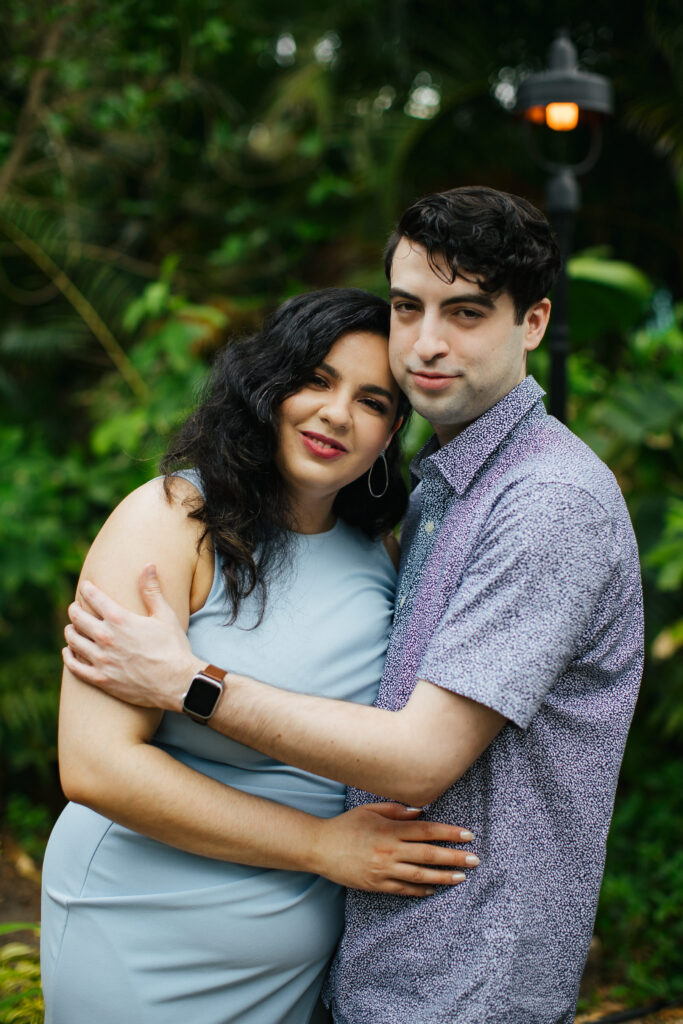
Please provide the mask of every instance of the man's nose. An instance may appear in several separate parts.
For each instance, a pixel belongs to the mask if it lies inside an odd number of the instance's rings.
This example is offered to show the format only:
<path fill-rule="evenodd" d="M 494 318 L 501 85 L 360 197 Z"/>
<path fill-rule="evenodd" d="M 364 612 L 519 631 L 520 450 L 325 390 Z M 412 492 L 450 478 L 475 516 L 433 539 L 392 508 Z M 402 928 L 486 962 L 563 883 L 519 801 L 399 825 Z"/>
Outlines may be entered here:
<path fill-rule="evenodd" d="M 420 323 L 419 332 L 413 347 L 415 352 L 423 363 L 428 363 L 439 357 L 448 354 L 449 348 L 439 321 L 430 317 L 424 317 Z"/>

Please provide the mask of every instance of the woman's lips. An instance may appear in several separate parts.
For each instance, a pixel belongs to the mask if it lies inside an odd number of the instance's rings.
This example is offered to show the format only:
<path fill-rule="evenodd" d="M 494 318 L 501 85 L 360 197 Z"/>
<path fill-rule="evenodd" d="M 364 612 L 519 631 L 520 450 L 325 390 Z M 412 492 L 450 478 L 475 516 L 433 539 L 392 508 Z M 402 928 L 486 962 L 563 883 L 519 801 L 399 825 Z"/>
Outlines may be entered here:
<path fill-rule="evenodd" d="M 435 391 L 442 390 L 448 387 L 455 377 L 435 374 L 426 374 L 412 371 L 411 374 L 413 380 L 418 387 L 425 390 Z"/>
<path fill-rule="evenodd" d="M 309 431 L 301 433 L 302 440 L 305 447 L 313 454 L 324 459 L 335 459 L 340 457 L 347 452 L 343 445 L 331 438 Z"/>

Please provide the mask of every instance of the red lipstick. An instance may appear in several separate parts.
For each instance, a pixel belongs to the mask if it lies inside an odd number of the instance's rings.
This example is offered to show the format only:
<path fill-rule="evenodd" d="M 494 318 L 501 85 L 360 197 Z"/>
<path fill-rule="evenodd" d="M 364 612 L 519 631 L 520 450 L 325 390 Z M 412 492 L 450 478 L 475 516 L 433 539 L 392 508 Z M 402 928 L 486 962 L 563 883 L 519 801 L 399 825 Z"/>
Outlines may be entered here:
<path fill-rule="evenodd" d="M 334 439 L 318 433 L 310 431 L 303 431 L 301 434 L 303 445 L 313 454 L 324 459 L 335 459 L 346 453 L 347 449 L 339 442 Z"/>

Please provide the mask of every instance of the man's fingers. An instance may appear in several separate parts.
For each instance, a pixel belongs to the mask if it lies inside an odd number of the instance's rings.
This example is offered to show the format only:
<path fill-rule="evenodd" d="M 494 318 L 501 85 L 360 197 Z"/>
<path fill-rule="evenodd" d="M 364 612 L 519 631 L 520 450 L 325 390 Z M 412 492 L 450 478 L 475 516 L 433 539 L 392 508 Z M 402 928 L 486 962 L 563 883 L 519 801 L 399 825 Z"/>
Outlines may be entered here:
<path fill-rule="evenodd" d="M 90 581 L 84 579 L 79 585 L 79 592 L 93 611 L 102 619 L 107 619 L 112 622 L 118 624 L 126 613 L 126 609 L 111 598 Z"/>
<path fill-rule="evenodd" d="M 70 636 L 76 637 L 80 636 L 96 643 L 101 643 L 106 640 L 103 634 L 103 627 L 102 620 L 98 619 L 82 609 L 78 602 L 74 602 L 68 607 L 68 612 L 71 622 L 71 626 L 66 626 L 65 631 L 70 628 Z M 73 646 L 70 640 L 67 641 Z"/>
<path fill-rule="evenodd" d="M 64 630 L 64 636 L 68 646 L 77 657 L 85 660 L 91 664 L 95 664 L 99 654 L 99 650 L 96 643 L 86 637 L 73 625 L 67 625 Z"/>
<path fill-rule="evenodd" d="M 166 601 L 161 590 L 160 582 L 154 564 L 148 564 L 141 572 L 138 582 L 141 597 L 149 614 L 157 618 L 167 621 L 177 621 L 177 617 L 173 609 Z"/>
<path fill-rule="evenodd" d="M 90 664 L 79 659 L 74 653 L 68 645 L 62 651 L 62 657 L 65 667 L 75 676 L 82 681 L 94 685 L 99 685 L 100 681 L 100 676 L 98 671 Z"/>

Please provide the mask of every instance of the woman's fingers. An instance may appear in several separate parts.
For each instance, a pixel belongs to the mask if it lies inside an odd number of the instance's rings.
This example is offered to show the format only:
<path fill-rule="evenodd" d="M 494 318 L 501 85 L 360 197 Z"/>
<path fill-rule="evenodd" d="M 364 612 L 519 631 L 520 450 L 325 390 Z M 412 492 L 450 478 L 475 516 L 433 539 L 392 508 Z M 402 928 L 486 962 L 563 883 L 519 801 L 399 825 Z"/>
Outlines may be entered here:
<path fill-rule="evenodd" d="M 374 813 L 386 818 L 403 821 L 408 820 L 412 820 L 423 813 L 423 809 L 418 807 L 408 807 L 402 804 L 395 802 L 381 802 L 363 805 L 363 809 Z"/>
<path fill-rule="evenodd" d="M 421 897 L 433 896 L 436 890 L 431 886 L 424 886 L 411 884 L 396 880 L 386 885 L 381 891 L 393 895 Z"/>
<path fill-rule="evenodd" d="M 407 807 L 402 804 L 394 802 L 378 802 L 380 803 L 364 804 L 362 809 L 402 823 L 399 833 L 401 838 L 411 841 L 436 842 L 471 842 L 475 837 L 471 831 L 461 826 L 426 820 L 415 820 L 425 809 L 417 807 Z"/>
<path fill-rule="evenodd" d="M 397 895 L 424 896 L 432 895 L 437 891 L 437 887 L 450 887 L 460 884 L 466 880 L 466 874 L 461 871 L 451 871 L 423 868 L 414 864 L 395 864 L 392 873 L 392 877 L 386 879 L 377 889 L 384 892 Z"/>
<path fill-rule="evenodd" d="M 462 827 L 437 822 L 422 820 L 413 821 L 408 820 L 401 823 L 400 828 L 401 837 L 410 841 L 435 842 L 470 842 L 475 838 L 472 832 Z"/>
<path fill-rule="evenodd" d="M 466 850 L 455 849 L 448 847 L 442 847 L 429 844 L 409 843 L 398 853 L 403 863 L 418 864 L 437 868 L 444 867 L 473 868 L 479 865 L 479 858 L 474 854 Z"/>

